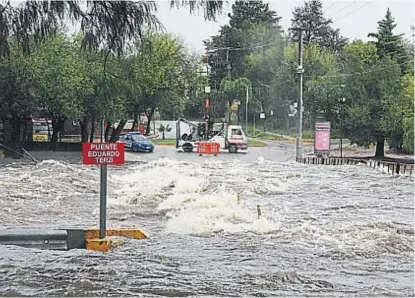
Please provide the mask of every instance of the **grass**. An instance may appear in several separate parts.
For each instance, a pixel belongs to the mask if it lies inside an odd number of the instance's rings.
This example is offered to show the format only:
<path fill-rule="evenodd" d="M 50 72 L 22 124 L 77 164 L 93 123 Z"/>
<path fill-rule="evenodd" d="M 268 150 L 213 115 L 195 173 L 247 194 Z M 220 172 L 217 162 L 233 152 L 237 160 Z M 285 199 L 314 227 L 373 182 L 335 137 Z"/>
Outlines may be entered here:
<path fill-rule="evenodd" d="M 267 144 L 258 140 L 248 140 L 248 147 L 267 147 Z"/>
<path fill-rule="evenodd" d="M 154 145 L 169 146 L 175 146 L 176 144 L 176 140 L 174 139 L 154 139 L 150 140 L 152 141 Z M 248 146 L 251 147 L 267 147 L 267 145 L 263 142 L 256 140 L 248 140 Z"/>
<path fill-rule="evenodd" d="M 150 140 L 152 141 L 154 145 L 158 145 L 171 146 L 175 146 L 176 144 L 176 139 L 154 139 Z"/>
<path fill-rule="evenodd" d="M 261 132 L 257 134 L 256 137 L 264 140 L 279 141 L 291 142 L 296 143 L 295 136 L 294 136 L 291 138 L 287 138 L 280 136 L 278 136 L 262 132 Z M 303 136 L 302 141 L 304 143 L 313 143 L 315 139 L 311 138 L 304 138 Z"/>

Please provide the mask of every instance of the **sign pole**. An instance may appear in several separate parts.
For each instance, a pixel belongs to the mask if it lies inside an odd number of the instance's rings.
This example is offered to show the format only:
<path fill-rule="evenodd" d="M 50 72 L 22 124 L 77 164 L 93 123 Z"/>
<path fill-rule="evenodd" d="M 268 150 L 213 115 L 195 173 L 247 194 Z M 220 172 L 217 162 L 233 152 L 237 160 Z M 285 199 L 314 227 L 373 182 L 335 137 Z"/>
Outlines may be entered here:
<path fill-rule="evenodd" d="M 107 204 L 107 165 L 105 164 L 101 164 L 100 167 L 100 239 L 102 239 L 106 237 L 106 226 Z M 101 143 L 105 143 L 105 131 L 104 118 L 102 119 L 101 128 Z"/>
<path fill-rule="evenodd" d="M 102 239 L 106 237 L 107 206 L 107 165 L 122 165 L 125 161 L 125 148 L 124 143 L 116 142 L 105 142 L 105 130 L 104 119 L 102 119 L 101 128 L 101 142 L 91 142 L 93 143 L 86 142 L 82 144 L 82 159 L 84 165 L 100 165 L 100 217 L 99 238 Z"/>

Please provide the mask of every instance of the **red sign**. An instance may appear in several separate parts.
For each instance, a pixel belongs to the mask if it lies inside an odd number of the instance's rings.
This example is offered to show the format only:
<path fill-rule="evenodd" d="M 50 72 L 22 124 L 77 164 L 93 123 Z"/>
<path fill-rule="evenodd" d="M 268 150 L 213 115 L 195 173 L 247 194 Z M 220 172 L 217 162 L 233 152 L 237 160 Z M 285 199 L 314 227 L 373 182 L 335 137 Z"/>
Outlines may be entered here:
<path fill-rule="evenodd" d="M 315 139 L 314 150 L 315 154 L 328 154 L 330 151 L 330 122 L 317 122 L 315 125 Z"/>
<path fill-rule="evenodd" d="M 95 165 L 108 164 L 119 165 L 124 163 L 124 143 L 116 143 L 110 142 L 112 143 L 83 143 L 83 164 L 97 164 Z"/>
<path fill-rule="evenodd" d="M 329 151 L 330 149 L 330 131 L 316 131 L 315 134 L 315 150 L 320 151 Z"/>

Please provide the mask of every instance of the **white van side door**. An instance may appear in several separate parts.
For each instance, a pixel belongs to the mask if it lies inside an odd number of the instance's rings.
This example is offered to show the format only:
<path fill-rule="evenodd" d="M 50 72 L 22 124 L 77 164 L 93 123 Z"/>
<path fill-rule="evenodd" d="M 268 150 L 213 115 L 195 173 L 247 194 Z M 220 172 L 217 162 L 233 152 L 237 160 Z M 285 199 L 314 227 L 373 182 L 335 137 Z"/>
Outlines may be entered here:
<path fill-rule="evenodd" d="M 225 147 L 225 141 L 224 130 L 222 130 L 210 140 L 214 141 L 212 142 L 216 142 L 220 144 L 220 148 L 224 149 Z"/>

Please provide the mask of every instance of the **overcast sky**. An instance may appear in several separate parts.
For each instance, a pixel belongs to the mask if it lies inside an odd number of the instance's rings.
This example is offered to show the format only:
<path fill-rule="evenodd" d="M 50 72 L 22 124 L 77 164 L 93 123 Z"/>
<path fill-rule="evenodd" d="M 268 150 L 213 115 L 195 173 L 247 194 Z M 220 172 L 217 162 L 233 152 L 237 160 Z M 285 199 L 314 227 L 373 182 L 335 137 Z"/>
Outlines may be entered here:
<path fill-rule="evenodd" d="M 385 16 L 388 6 L 397 23 L 396 33 L 405 33 L 406 37 L 412 39 L 410 26 L 414 24 L 414 1 L 408 0 L 358 1 L 336 1 L 322 0 L 324 13 L 334 21 L 332 27 L 340 29 L 341 34 L 351 39 L 360 39 L 367 40 L 367 34 L 371 32 L 376 32 L 378 26 L 377 22 Z M 231 4 L 225 6 L 225 14 L 218 18 L 217 22 L 210 22 L 204 21 L 203 12 L 194 15 L 190 15 L 187 8 L 175 9 L 177 8 L 170 9 L 169 1 L 158 1 L 159 5 L 159 9 L 157 15 L 167 31 L 181 37 L 190 47 L 199 52 L 204 52 L 203 40 L 217 34 L 220 27 L 228 22 L 227 12 L 231 12 Z M 270 1 L 265 1 L 270 3 L 270 8 L 275 11 L 282 17 L 281 24 L 285 30 L 291 25 L 292 12 L 295 7 L 303 5 L 304 1 L 293 0 L 289 1 L 285 0 L 274 0 Z M 231 3 L 235 1 L 228 1 Z"/>

